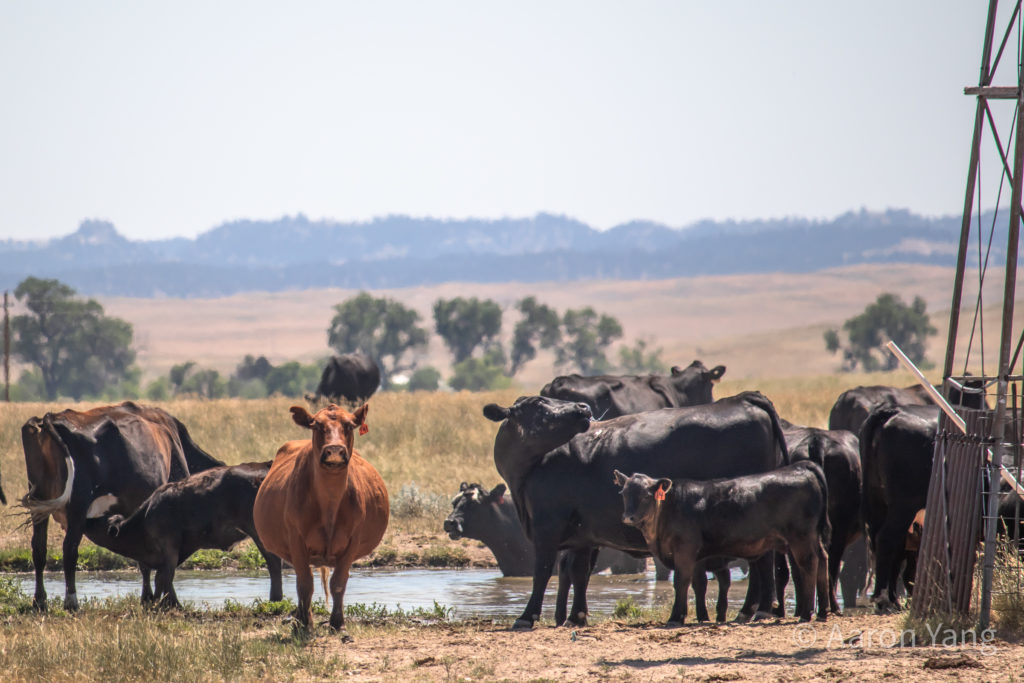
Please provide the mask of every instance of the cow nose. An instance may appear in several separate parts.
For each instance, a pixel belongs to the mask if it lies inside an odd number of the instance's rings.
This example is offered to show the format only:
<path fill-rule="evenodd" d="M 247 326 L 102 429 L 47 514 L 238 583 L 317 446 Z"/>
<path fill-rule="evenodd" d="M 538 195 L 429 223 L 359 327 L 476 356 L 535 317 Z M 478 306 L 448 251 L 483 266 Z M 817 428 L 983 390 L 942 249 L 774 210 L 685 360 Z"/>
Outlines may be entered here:
<path fill-rule="evenodd" d="M 443 524 L 444 531 L 449 534 L 451 538 L 456 539 L 462 534 L 462 526 L 460 522 L 456 520 L 446 519 Z"/>
<path fill-rule="evenodd" d="M 349 458 L 347 449 L 344 445 L 336 444 L 324 446 L 321 452 L 321 463 L 328 465 L 343 465 L 348 463 Z"/>
<path fill-rule="evenodd" d="M 583 413 L 589 417 L 591 417 L 592 413 L 590 408 L 588 404 L 582 402 L 578 402 L 577 406 Z"/>

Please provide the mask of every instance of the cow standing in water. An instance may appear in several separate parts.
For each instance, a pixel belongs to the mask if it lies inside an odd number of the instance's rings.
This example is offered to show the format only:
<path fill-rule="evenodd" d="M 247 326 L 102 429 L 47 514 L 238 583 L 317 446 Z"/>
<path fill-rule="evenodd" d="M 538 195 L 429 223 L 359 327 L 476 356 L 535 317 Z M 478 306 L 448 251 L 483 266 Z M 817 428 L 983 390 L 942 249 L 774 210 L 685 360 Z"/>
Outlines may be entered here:
<path fill-rule="evenodd" d="M 333 568 L 329 584 L 332 599 L 331 628 L 338 631 L 344 628 L 343 598 L 352 563 L 375 549 L 384 535 L 389 519 L 389 500 L 384 481 L 374 467 L 354 450 L 355 430 L 365 434 L 368 403 L 351 413 L 333 404 L 312 415 L 303 407 L 293 406 L 290 410 L 295 423 L 312 431 L 312 439 L 286 442 L 278 451 L 268 474 L 256 495 L 254 517 L 257 533 L 267 549 L 292 565 L 295 569 L 298 604 L 296 617 L 307 630 L 312 623 L 313 566 Z"/>
<path fill-rule="evenodd" d="M 31 544 L 36 583 L 33 604 L 39 609 L 46 610 L 46 593 L 43 581 L 49 520 L 52 515 L 66 530 L 62 548 L 66 592 L 63 606 L 70 611 L 78 608 L 75 577 L 79 544 L 84 533 L 97 545 L 111 547 L 105 524 L 87 529 L 87 520 L 111 514 L 129 515 L 160 485 L 223 464 L 197 446 L 182 423 L 162 409 L 125 402 L 117 405 L 98 407 L 83 412 L 68 410 L 31 418 L 22 426 L 22 439 L 30 491 L 20 500 L 31 516 L 33 531 Z M 152 597 L 149 568 L 142 568 L 144 601 Z"/>

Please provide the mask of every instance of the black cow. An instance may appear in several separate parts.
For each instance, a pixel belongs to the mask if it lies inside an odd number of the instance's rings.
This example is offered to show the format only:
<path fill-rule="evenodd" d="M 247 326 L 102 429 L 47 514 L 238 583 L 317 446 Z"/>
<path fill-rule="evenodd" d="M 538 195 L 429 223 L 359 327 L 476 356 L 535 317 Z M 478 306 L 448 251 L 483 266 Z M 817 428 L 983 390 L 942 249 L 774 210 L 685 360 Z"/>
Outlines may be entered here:
<path fill-rule="evenodd" d="M 444 530 L 453 541 L 463 537 L 481 541 L 492 551 L 503 576 L 530 576 L 534 565 L 534 550 L 519 521 L 512 498 L 506 495 L 506 485 L 498 484 L 489 493 L 480 484 L 463 482 L 460 486 L 460 491 L 452 500 L 453 510 L 443 523 Z M 592 573 L 610 569 L 613 574 L 635 574 L 646 572 L 646 560 L 607 548 L 600 550 Z"/>
<path fill-rule="evenodd" d="M 864 422 L 860 435 L 860 447 L 864 486 L 863 509 L 870 546 L 875 558 L 875 586 L 872 597 L 878 611 L 900 608 L 896 592 L 900 566 L 904 559 L 907 533 L 918 511 L 926 506 L 939 413 L 938 406 L 900 406 L 884 404 L 875 408 Z"/>
<path fill-rule="evenodd" d="M 868 415 L 876 406 L 886 403 L 905 406 L 924 405 L 934 405 L 926 389 L 918 384 L 903 388 L 881 385 L 861 386 L 845 391 L 838 397 L 830 412 L 829 423 L 829 430 L 844 429 L 858 435 L 861 427 Z M 985 384 L 979 379 L 972 379 L 965 382 L 966 392 L 952 386 L 945 397 L 951 405 L 974 409 L 988 408 L 987 400 L 981 390 Z M 942 394 L 942 387 L 938 385 L 937 390 Z"/>
<path fill-rule="evenodd" d="M 355 352 L 332 357 L 323 371 L 320 382 L 314 394 L 305 396 L 308 401 L 318 401 L 323 397 L 333 400 L 343 399 L 354 402 L 364 401 L 374 394 L 380 384 L 380 370 L 378 364 L 369 356 L 360 352 Z"/>
<path fill-rule="evenodd" d="M 586 377 L 577 374 L 557 377 L 541 389 L 540 396 L 586 403 L 598 419 L 609 419 L 623 415 L 669 407 L 677 407 L 712 403 L 712 385 L 723 376 L 726 368 L 720 365 L 708 371 L 701 361 L 695 360 L 687 368 L 671 367 L 671 376 L 651 375 L 598 376 Z"/>
<path fill-rule="evenodd" d="M 143 601 L 156 600 L 167 606 L 180 607 L 173 585 L 175 569 L 198 549 L 209 548 L 227 550 L 247 537 L 251 538 L 266 561 L 271 580 L 270 601 L 282 600 L 281 559 L 265 549 L 257 534 L 253 520 L 253 507 L 256 495 L 271 466 L 272 461 L 211 468 L 182 480 L 167 483 L 158 488 L 131 516 L 113 515 L 105 519 L 90 520 L 89 526 L 107 525 L 110 538 L 104 543 L 109 549 L 137 561 L 141 567 L 156 571 L 155 593 L 147 595 L 144 590 Z"/>
<path fill-rule="evenodd" d="M 831 531 L 831 541 L 828 546 L 829 605 L 832 613 L 841 614 L 836 594 L 840 562 L 847 547 L 864 535 L 864 522 L 861 514 L 862 476 L 858 438 L 847 430 L 826 430 L 795 425 L 783 420 L 782 423 L 791 462 L 812 461 L 822 467 L 829 488 L 828 515 Z M 855 607 L 855 593 L 852 600 L 845 603 L 845 607 Z M 784 586 L 784 580 L 776 584 Z M 782 588 L 777 591 L 782 596 Z"/>
<path fill-rule="evenodd" d="M 593 547 L 606 546 L 633 553 L 648 553 L 643 535 L 621 521 L 621 499 L 611 480 L 615 468 L 647 471 L 670 477 L 710 478 L 768 471 L 788 462 L 788 456 L 778 417 L 769 399 L 756 392 L 748 392 L 707 405 L 649 411 L 591 424 L 591 411 L 588 405 L 540 397 L 520 397 L 510 408 L 491 404 L 484 407 L 484 416 L 502 423 L 495 438 L 494 457 L 499 474 L 509 485 L 519 516 L 534 546 L 533 592 L 523 613 L 516 622 L 516 628 L 530 628 L 539 617 L 544 594 L 559 549 L 571 549 L 570 574 L 574 590 L 572 622 L 586 623 L 586 590 Z M 762 612 L 771 609 L 771 584 L 766 578 L 759 602 Z M 753 569 L 771 577 L 771 557 L 760 559 Z M 556 623 L 562 624 L 567 616 L 556 611 Z"/>
<path fill-rule="evenodd" d="M 827 512 L 828 491 L 824 473 L 817 464 L 805 460 L 770 472 L 727 479 L 700 481 L 686 479 L 652 478 L 642 473 L 635 473 L 628 477 L 617 469 L 613 473 L 613 482 L 620 487 L 623 501 L 623 522 L 640 528 L 651 552 L 674 570 L 675 598 L 668 622 L 668 626 L 680 626 L 685 619 L 687 591 L 697 562 L 702 558 L 725 555 L 754 560 L 772 551 L 788 552 L 800 577 L 797 582 L 799 618 L 809 622 L 813 610 L 815 587 L 818 595 L 818 619 L 827 619 L 827 554 L 825 549 L 830 533 Z"/>
<path fill-rule="evenodd" d="M 130 514 L 161 484 L 222 464 L 197 446 L 182 423 L 161 409 L 125 402 L 118 405 L 100 407 L 82 412 L 67 410 L 29 419 L 21 428 L 29 488 L 21 503 L 29 512 L 33 526 L 32 550 L 36 581 L 34 604 L 38 609 L 46 609 L 46 594 L 43 582 L 49 516 L 53 516 L 64 528 L 63 562 L 66 590 L 64 605 L 70 611 L 78 608 L 75 580 L 79 545 L 89 518 L 97 518 L 109 513 Z M 95 543 L 104 547 L 108 538 L 105 529 L 92 528 L 86 535 Z M 142 569 L 144 587 L 149 585 L 149 569 Z"/>

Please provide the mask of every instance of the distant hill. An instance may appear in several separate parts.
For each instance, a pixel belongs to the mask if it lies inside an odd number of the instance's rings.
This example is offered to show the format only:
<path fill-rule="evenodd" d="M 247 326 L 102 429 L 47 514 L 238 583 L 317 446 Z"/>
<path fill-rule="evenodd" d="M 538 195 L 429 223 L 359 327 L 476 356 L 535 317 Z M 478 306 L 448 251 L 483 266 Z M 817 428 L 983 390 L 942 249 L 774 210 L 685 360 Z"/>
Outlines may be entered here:
<path fill-rule="evenodd" d="M 810 272 L 841 265 L 896 262 L 938 265 L 954 265 L 961 217 L 922 218 L 902 209 L 883 212 L 850 212 L 828 221 L 794 219 L 727 222 L 703 221 L 680 229 L 638 220 L 602 232 L 571 218 L 541 213 L 532 218 L 492 220 L 441 220 L 391 216 L 364 223 L 311 221 L 302 215 L 271 221 L 236 221 L 223 224 L 192 239 L 134 241 L 123 237 L 110 222 L 84 221 L 73 234 L 43 242 L 0 241 L 0 288 L 11 289 L 27 275 L 58 278 L 86 295 L 128 296 L 216 297 L 242 292 L 334 287 L 371 289 L 405 287 L 453 281 L 478 282 L 574 281 L 584 279 L 657 279 L 688 276 L 772 272 Z M 995 246 L 991 259 L 1003 257 Z"/>

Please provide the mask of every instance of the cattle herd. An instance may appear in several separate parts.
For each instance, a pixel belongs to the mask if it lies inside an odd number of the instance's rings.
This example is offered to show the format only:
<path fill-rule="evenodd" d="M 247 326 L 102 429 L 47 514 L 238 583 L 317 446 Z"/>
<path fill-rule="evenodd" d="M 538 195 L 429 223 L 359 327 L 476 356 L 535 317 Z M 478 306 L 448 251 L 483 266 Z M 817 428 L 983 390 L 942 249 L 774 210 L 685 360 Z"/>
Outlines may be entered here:
<path fill-rule="evenodd" d="M 514 627 L 530 629 L 540 617 L 545 589 L 557 573 L 556 624 L 586 624 L 588 581 L 593 572 L 640 573 L 652 555 L 660 579 L 672 574 L 675 597 L 668 623 L 684 621 L 688 589 L 694 587 L 698 621 L 710 618 L 703 601 L 709 571 L 720 581 L 716 619 L 725 620 L 730 566 L 740 560 L 749 566 L 749 583 L 739 620 L 785 614 L 784 588 L 792 570 L 799 619 L 842 613 L 836 590 L 841 577 L 844 607 L 852 607 L 874 569 L 873 603 L 879 611 L 899 609 L 902 589 L 910 593 L 939 413 L 922 390 L 863 386 L 842 393 L 831 410 L 828 430 L 791 424 L 757 391 L 713 400 L 712 387 L 726 370 L 696 361 L 665 376 L 562 376 L 508 406 L 483 405 L 483 417 L 498 423 L 493 456 L 501 483 L 491 489 L 463 482 L 443 527 L 451 538 L 477 538 L 490 547 L 504 575 L 532 576 L 532 592 Z M 173 583 L 175 568 L 199 548 L 227 548 L 249 536 L 266 560 L 271 579 L 270 600 L 282 599 L 282 560 L 295 569 L 298 625 L 309 627 L 316 566 L 332 599 L 331 628 L 344 630 L 344 592 L 353 561 L 371 553 L 381 540 L 389 523 L 389 495 L 380 474 L 355 449 L 356 437 L 369 429 L 367 402 L 353 412 L 332 404 L 313 414 L 298 406 L 290 408 L 293 422 L 310 431 L 310 438 L 282 444 L 272 461 L 226 466 L 196 445 L 184 424 L 161 409 L 126 402 L 82 412 L 67 410 L 29 419 L 21 429 L 30 491 L 20 500 L 31 516 L 36 607 L 47 607 L 43 578 L 49 517 L 63 526 L 64 607 L 76 610 L 75 570 L 81 537 L 137 561 L 142 575 L 142 601 L 177 606 Z M 964 392 L 952 398 L 964 407 L 984 407 L 981 392 Z M 354 388 L 352 398 L 366 399 L 377 386 Z M 340 361 L 322 387 L 346 373 Z"/>

